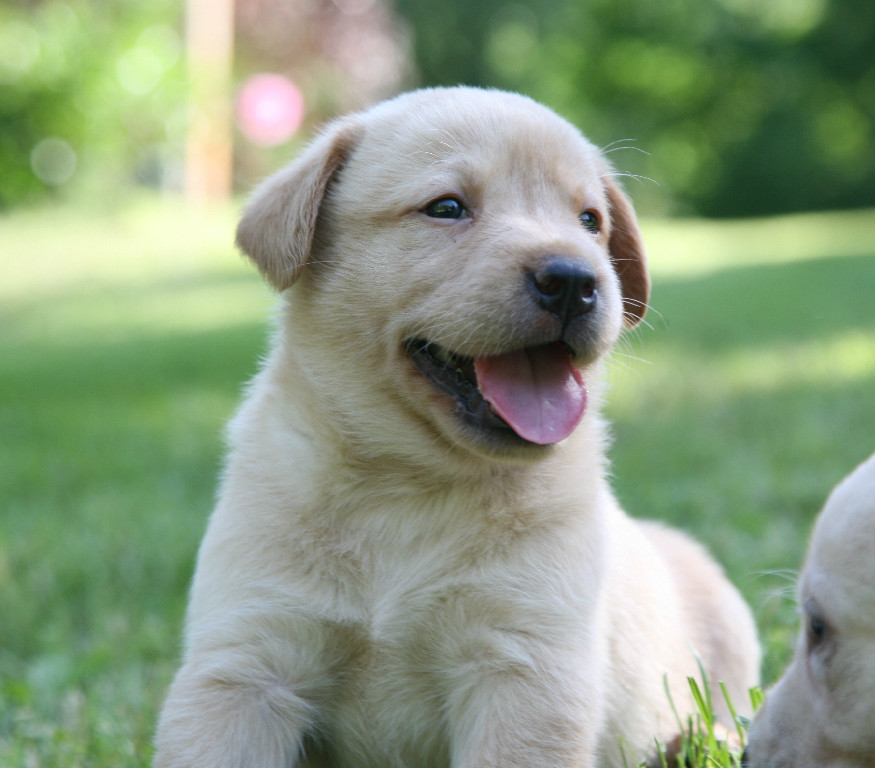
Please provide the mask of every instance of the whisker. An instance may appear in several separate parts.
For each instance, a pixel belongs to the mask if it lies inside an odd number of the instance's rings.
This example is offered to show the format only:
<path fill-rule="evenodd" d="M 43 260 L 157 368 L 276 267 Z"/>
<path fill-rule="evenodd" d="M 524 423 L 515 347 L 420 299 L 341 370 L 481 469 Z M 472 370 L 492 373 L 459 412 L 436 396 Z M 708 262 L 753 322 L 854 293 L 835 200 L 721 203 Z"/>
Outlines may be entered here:
<path fill-rule="evenodd" d="M 600 179 L 609 178 L 615 178 L 620 177 L 629 178 L 639 182 L 650 182 L 658 186 L 661 186 L 659 182 L 649 177 L 638 174 L 617 171 L 613 171 L 599 176 Z"/>
<path fill-rule="evenodd" d="M 623 150 L 631 150 L 639 152 L 649 157 L 653 155 L 652 154 L 640 147 L 630 144 L 622 144 L 622 142 L 627 140 L 619 140 L 607 145 L 600 150 L 602 155 L 606 155 Z"/>

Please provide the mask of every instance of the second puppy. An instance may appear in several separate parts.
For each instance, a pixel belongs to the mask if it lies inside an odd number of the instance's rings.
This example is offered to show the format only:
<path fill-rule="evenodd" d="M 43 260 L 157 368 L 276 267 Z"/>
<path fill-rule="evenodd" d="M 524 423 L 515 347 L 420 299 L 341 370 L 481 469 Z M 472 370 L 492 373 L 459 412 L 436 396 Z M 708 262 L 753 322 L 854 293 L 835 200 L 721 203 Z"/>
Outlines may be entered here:
<path fill-rule="evenodd" d="M 802 624 L 793 661 L 770 693 L 752 725 L 744 765 L 754 768 L 871 768 L 875 763 L 875 454 L 843 480 L 831 494 L 814 527 L 799 590 Z"/>

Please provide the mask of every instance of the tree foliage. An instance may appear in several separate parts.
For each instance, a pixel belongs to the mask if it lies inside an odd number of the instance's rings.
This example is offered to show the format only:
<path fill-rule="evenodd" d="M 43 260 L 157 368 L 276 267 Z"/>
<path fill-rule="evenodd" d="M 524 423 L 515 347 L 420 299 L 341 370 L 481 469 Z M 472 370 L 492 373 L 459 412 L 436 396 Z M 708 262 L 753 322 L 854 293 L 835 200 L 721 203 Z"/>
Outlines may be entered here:
<path fill-rule="evenodd" d="M 301 84 L 308 98 L 309 125 L 345 106 L 358 106 L 405 80 L 414 86 L 465 83 L 518 90 L 546 103 L 578 125 L 595 143 L 609 148 L 617 170 L 643 181 L 628 185 L 642 211 L 737 216 L 812 209 L 872 206 L 875 106 L 875 7 L 870 0 L 526 0 L 238 0 L 236 70 L 239 79 L 262 68 L 282 72 Z M 178 187 L 188 120 L 181 0 L 0 0 L 0 210 L 59 193 L 104 199 L 131 182 Z M 237 182 L 247 185 L 265 169 L 242 139 L 237 148 Z M 406 57 L 413 57 L 416 77 L 407 77 Z"/>
<path fill-rule="evenodd" d="M 152 0 L 147 4 L 129 0 L 102 0 L 98 3 L 85 0 L 49 0 L 38 3 L 0 3 L 0 209 L 32 201 L 53 193 L 75 169 L 79 194 L 97 189 L 103 196 L 135 180 L 159 185 L 171 164 L 163 162 L 167 155 L 178 154 L 186 117 L 182 73 L 181 8 L 175 0 Z"/>
<path fill-rule="evenodd" d="M 875 91 L 875 8 L 869 0 L 691 0 L 533 0 L 526 2 L 443 0 L 395 0 L 398 11 L 408 19 L 415 33 L 414 48 L 423 85 L 466 83 L 522 90 L 568 117 L 599 145 L 617 143 L 611 157 L 618 169 L 653 179 L 659 184 L 635 185 L 634 196 L 657 210 L 669 200 L 673 210 L 716 216 L 752 215 L 806 209 L 869 206 L 873 201 L 873 95 Z M 644 152 L 619 150 L 631 146 Z"/>

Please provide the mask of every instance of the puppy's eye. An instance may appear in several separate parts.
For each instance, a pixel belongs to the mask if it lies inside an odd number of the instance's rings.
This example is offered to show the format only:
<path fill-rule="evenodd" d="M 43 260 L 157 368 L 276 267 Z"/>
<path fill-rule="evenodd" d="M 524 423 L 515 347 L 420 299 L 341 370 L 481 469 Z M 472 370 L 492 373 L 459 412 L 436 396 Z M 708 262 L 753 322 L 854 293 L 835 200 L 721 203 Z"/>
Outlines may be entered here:
<path fill-rule="evenodd" d="M 803 608 L 806 633 L 807 649 L 810 654 L 820 650 L 831 639 L 832 629 L 821 608 L 814 599 L 808 597 L 803 604 Z"/>
<path fill-rule="evenodd" d="M 817 614 L 812 613 L 807 616 L 807 631 L 809 648 L 813 648 L 823 643 L 827 636 L 828 632 L 828 626 L 825 620 Z"/>
<path fill-rule="evenodd" d="M 600 222 L 598 214 L 593 211 L 585 211 L 579 217 L 581 222 L 586 230 L 592 234 L 598 234 L 600 230 Z"/>
<path fill-rule="evenodd" d="M 458 200 L 451 197 L 436 200 L 425 207 L 424 212 L 427 216 L 434 218 L 451 219 L 461 219 L 467 212 L 463 204 Z"/>

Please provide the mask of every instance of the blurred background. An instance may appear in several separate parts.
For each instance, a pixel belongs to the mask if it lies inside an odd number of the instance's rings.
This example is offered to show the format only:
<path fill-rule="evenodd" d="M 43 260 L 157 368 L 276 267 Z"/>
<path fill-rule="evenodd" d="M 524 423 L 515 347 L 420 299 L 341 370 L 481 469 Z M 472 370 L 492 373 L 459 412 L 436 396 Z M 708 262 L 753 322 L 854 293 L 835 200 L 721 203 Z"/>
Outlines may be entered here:
<path fill-rule="evenodd" d="M 655 289 L 645 324 L 623 339 L 611 362 L 607 414 L 614 428 L 613 483 L 630 513 L 663 519 L 690 531 L 714 552 L 756 613 L 764 650 L 763 683 L 772 683 L 789 658 L 796 626 L 794 584 L 812 522 L 833 484 L 872 451 L 875 432 L 875 3 L 861 0 L 187 0 L 0 0 L 0 766 L 28 768 L 149 766 L 156 714 L 179 658 L 186 593 L 221 469 L 224 425 L 268 346 L 274 297 L 234 248 L 234 230 L 242 197 L 260 179 L 291 159 L 321 121 L 412 87 L 462 83 L 521 90 L 564 115 L 610 154 L 640 215 Z"/>
<path fill-rule="evenodd" d="M 246 188 L 290 154 L 290 148 L 326 117 L 368 105 L 408 87 L 463 83 L 521 90 L 565 115 L 598 144 L 634 147 L 612 155 L 620 169 L 657 181 L 636 188 L 636 203 L 644 213 L 692 214 L 721 217 L 869 206 L 873 197 L 873 111 L 875 107 L 875 9 L 869 0 L 669 0 L 655 4 L 631 0 L 432 1 L 428 0 L 164 0 L 2 0 L 0 12 L 0 207 L 8 209 L 52 198 L 117 199 L 119 191 L 134 187 L 217 196 Z"/>

